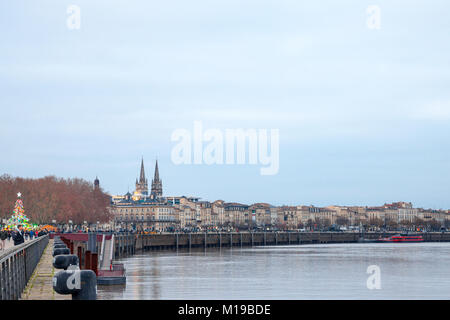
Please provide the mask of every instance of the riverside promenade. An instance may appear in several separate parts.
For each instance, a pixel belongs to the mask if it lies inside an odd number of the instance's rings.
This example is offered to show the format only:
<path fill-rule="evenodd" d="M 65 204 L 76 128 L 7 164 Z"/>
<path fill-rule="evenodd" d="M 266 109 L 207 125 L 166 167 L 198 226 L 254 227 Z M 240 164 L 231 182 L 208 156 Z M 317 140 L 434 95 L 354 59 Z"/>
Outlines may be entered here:
<path fill-rule="evenodd" d="M 53 289 L 53 277 L 56 272 L 59 272 L 53 266 L 53 260 L 52 251 L 54 239 L 50 239 L 48 244 L 44 251 L 40 260 L 27 284 L 27 286 L 23 292 L 20 300 L 70 300 L 72 299 L 71 295 L 63 295 L 56 293 Z"/>

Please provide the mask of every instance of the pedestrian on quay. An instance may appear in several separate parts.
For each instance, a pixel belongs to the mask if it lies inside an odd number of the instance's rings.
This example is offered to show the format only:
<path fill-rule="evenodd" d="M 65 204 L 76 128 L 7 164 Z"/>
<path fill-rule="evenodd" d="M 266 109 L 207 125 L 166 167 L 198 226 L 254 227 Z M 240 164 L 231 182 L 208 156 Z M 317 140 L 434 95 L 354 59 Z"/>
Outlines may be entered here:
<path fill-rule="evenodd" d="M 19 245 L 25 242 L 24 236 L 24 232 L 23 227 L 22 225 L 18 225 L 15 230 L 12 236 L 14 243 L 15 247 L 17 245 Z"/>
<path fill-rule="evenodd" d="M 0 230 L 0 248 L 1 250 L 5 250 L 6 246 L 5 240 L 7 239 L 8 235 L 5 229 L 1 229 L 3 230 Z"/>
<path fill-rule="evenodd" d="M 8 233 L 7 238 L 8 236 L 8 241 L 10 242 L 12 235 L 11 236 L 11 231 L 9 230 L 6 232 Z"/>

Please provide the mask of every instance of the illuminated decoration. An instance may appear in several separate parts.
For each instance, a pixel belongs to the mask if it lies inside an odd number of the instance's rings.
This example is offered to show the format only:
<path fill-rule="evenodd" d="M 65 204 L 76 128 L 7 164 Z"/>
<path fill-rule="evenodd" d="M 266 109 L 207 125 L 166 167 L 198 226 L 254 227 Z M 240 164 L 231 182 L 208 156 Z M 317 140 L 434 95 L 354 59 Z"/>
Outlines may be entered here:
<path fill-rule="evenodd" d="M 23 202 L 20 198 L 21 196 L 21 195 L 20 191 L 17 195 L 19 199 L 16 200 L 15 204 L 15 208 L 14 208 L 12 217 L 8 219 L 6 228 L 13 231 L 18 225 L 22 225 L 25 230 L 30 230 L 36 228 L 36 225 L 32 225 L 29 220 L 29 218 L 25 215 L 25 211 L 23 207 Z"/>

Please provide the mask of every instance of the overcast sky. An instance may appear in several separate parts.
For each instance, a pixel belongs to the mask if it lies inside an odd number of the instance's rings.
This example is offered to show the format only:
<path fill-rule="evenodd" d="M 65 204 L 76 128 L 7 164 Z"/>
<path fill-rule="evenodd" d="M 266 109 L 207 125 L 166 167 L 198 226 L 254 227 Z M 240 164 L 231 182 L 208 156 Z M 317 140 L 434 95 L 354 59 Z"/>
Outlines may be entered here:
<path fill-rule="evenodd" d="M 152 177 L 157 157 L 165 195 L 194 195 L 210 201 L 218 199 L 246 203 L 337 205 L 379 205 L 393 201 L 411 201 L 417 207 L 450 208 L 450 26 L 448 1 L 363 1 L 238 0 L 98 1 L 33 1 L 0 1 L 0 151 L 0 173 L 29 177 L 52 175 L 63 177 L 79 177 L 93 181 L 97 174 L 104 190 L 114 195 L 133 191 L 143 155 L 148 179 Z M 182 128 L 193 131 L 194 120 L 201 120 L 205 129 L 280 129 L 279 173 L 275 175 L 260 176 L 260 165 L 176 165 L 171 161 L 172 131 Z M 67 7 L 73 4 L 80 8 L 80 29 L 69 30 Z M 370 29 L 367 24 L 369 4 L 380 7 L 380 29 Z"/>

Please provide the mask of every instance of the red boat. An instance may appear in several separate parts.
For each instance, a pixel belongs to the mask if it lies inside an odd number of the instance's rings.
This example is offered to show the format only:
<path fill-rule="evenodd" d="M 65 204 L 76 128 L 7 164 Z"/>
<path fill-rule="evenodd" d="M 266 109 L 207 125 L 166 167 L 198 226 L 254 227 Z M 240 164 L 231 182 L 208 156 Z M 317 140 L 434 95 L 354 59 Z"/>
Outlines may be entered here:
<path fill-rule="evenodd" d="M 417 235 L 399 234 L 401 235 L 397 235 L 385 238 L 379 238 L 377 242 L 423 242 L 424 240 L 422 236 L 421 235 Z"/>

